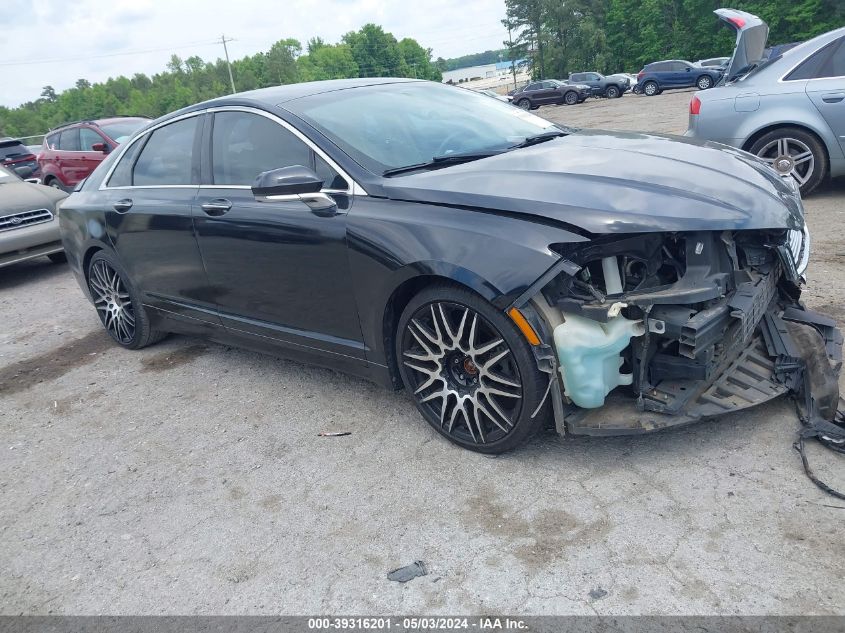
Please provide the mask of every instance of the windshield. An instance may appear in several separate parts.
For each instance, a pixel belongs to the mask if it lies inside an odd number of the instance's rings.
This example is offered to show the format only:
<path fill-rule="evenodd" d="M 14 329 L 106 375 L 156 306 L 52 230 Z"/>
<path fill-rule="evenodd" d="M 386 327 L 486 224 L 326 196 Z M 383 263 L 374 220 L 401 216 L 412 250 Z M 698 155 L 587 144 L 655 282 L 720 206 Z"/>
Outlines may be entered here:
<path fill-rule="evenodd" d="M 126 119 L 128 120 L 99 125 L 100 129 L 110 138 L 118 144 L 122 143 L 134 134 L 138 130 L 149 122 L 147 119 Z"/>
<path fill-rule="evenodd" d="M 369 86 L 308 96 L 282 105 L 318 129 L 361 165 L 375 173 L 431 161 L 435 157 L 462 154 L 502 151 L 546 131 L 557 129 L 554 124 L 506 103 L 469 90 L 427 82 L 409 82 Z"/>
<path fill-rule="evenodd" d="M 5 168 L 0 165 L 0 184 L 21 180 L 17 176 Z"/>

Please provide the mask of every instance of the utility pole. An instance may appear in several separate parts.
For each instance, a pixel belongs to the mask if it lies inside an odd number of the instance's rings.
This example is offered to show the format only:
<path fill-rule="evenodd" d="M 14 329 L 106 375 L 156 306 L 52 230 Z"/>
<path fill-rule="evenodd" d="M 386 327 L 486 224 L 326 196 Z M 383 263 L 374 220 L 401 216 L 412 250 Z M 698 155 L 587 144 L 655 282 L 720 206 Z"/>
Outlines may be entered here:
<path fill-rule="evenodd" d="M 510 24 L 508 25 L 509 39 L 509 56 L 513 58 L 514 56 L 512 34 L 512 30 Z M 515 60 L 511 59 L 513 80 L 514 82 L 514 89 L 517 90 L 517 82 L 515 66 Z"/>
<path fill-rule="evenodd" d="M 232 39 L 226 39 L 225 35 L 221 35 L 221 41 L 224 47 L 224 51 L 227 65 L 231 88 L 232 94 L 236 93 L 230 61 L 226 44 L 228 42 L 235 41 Z"/>

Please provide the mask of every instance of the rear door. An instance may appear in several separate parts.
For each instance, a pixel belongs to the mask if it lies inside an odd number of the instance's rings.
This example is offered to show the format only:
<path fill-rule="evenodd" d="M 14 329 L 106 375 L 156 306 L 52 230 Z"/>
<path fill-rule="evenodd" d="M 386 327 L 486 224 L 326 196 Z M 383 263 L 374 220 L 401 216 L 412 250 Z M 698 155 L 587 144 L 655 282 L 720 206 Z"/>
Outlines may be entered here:
<path fill-rule="evenodd" d="M 282 120 L 259 110 L 237 108 L 216 110 L 206 147 L 211 157 L 204 169 L 201 194 L 194 212 L 196 231 L 214 299 L 225 327 L 236 334 L 307 354 L 332 356 L 335 363 L 346 359 L 364 360 L 364 347 L 349 265 L 346 240 L 346 215 L 352 201 L 349 182 Z M 261 172 L 296 165 L 309 167 L 324 179 L 323 191 L 335 199 L 338 207 L 330 212 L 313 211 L 300 200 L 256 200 L 250 186 Z"/>
<path fill-rule="evenodd" d="M 841 149 L 845 152 L 845 38 L 839 38 L 818 51 L 787 76 L 786 81 L 806 81 L 806 93 L 827 123 L 838 142 Z"/>
<path fill-rule="evenodd" d="M 192 208 L 196 201 L 199 183 L 199 166 L 198 151 L 203 125 L 203 115 L 191 115 L 157 127 L 128 146 L 105 180 L 102 190 L 106 198 L 105 214 L 108 233 L 114 248 L 132 280 L 144 292 L 144 303 L 169 315 L 196 324 L 204 321 L 219 324 L 214 303 L 209 300 L 210 290 L 194 232 Z"/>

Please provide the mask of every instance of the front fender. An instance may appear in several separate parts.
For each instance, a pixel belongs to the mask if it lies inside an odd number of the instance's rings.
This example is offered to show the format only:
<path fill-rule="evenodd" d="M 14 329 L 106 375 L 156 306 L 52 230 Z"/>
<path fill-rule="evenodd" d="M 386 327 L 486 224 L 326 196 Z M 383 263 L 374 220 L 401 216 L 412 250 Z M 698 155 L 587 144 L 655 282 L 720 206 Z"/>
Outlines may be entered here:
<path fill-rule="evenodd" d="M 396 290 L 416 278 L 444 279 L 469 287 L 500 309 L 504 309 L 561 258 L 548 247 L 553 243 L 583 242 L 587 240 L 549 222 L 537 222 L 502 214 L 428 204 L 363 197 L 357 200 L 349 216 L 347 232 L 350 262 L 364 341 L 369 350 L 368 356 L 374 363 L 387 364 L 384 323 Z"/>

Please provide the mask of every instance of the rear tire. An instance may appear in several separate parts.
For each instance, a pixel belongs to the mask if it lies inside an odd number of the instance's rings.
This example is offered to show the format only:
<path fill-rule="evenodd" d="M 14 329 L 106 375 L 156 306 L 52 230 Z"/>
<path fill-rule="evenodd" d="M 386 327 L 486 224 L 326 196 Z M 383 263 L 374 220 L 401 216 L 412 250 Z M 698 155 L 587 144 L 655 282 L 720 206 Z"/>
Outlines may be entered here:
<path fill-rule="evenodd" d="M 141 302 L 140 294 L 131 282 L 126 272 L 116 257 L 106 251 L 100 250 L 93 256 L 88 266 L 87 279 L 89 290 L 101 322 L 113 340 L 123 347 L 135 350 L 151 345 L 163 339 L 168 333 L 154 330 L 151 326 L 149 317 Z"/>
<path fill-rule="evenodd" d="M 516 104 L 518 107 L 522 109 L 527 111 L 531 109 L 531 105 L 529 100 L 527 99 L 520 99 Z"/>
<path fill-rule="evenodd" d="M 400 317 L 394 340 L 395 353 L 403 382 L 423 417 L 437 432 L 463 448 L 483 453 L 498 454 L 515 448 L 542 427 L 548 414 L 547 406 L 531 417 L 543 400 L 549 378 L 538 369 L 531 347 L 507 315 L 467 288 L 447 283 L 430 286 L 411 299 Z"/>
<path fill-rule="evenodd" d="M 578 103 L 579 95 L 573 91 L 565 92 L 564 99 L 564 103 L 567 105 L 574 105 Z"/>
<path fill-rule="evenodd" d="M 605 92 L 605 96 L 610 99 L 614 99 L 621 96 L 621 91 L 615 86 L 608 86 Z"/>
<path fill-rule="evenodd" d="M 44 183 L 48 186 L 62 191 L 66 191 L 61 181 L 56 178 L 50 178 Z"/>
<path fill-rule="evenodd" d="M 658 95 L 660 92 L 659 87 L 657 83 L 653 81 L 647 81 L 643 86 L 643 94 L 650 97 Z"/>
<path fill-rule="evenodd" d="M 806 196 L 815 190 L 829 175 L 830 167 L 827 152 L 821 141 L 814 135 L 799 128 L 791 127 L 784 127 L 772 131 L 759 138 L 751 147 L 749 151 L 768 163 L 782 175 L 791 174 L 799 184 L 801 195 Z"/>

